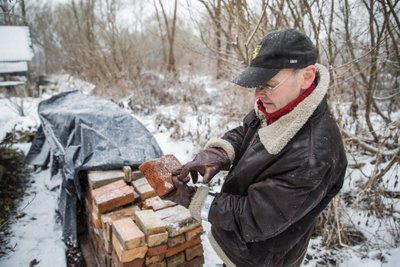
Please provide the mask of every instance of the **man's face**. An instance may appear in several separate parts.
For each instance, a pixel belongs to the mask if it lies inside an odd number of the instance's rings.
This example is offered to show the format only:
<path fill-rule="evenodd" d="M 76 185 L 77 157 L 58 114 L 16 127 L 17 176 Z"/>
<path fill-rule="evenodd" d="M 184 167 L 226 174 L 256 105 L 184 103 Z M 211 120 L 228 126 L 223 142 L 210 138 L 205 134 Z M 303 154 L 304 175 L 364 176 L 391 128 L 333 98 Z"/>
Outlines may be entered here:
<path fill-rule="evenodd" d="M 261 100 L 265 109 L 269 113 L 274 112 L 284 107 L 303 93 L 305 89 L 301 89 L 301 84 L 300 79 L 302 74 L 302 70 L 295 72 L 291 69 L 283 69 L 277 74 L 263 86 L 256 87 L 255 93 L 255 97 Z"/>

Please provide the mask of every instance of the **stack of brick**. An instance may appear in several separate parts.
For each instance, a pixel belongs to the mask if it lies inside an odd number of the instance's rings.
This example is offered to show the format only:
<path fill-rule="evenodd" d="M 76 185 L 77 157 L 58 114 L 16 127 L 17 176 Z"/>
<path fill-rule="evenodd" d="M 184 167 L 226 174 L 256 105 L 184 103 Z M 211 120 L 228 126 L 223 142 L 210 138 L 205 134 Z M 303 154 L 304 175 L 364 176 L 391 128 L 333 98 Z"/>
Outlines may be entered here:
<path fill-rule="evenodd" d="M 146 168 L 139 168 L 146 171 L 131 172 L 127 166 L 122 170 L 88 172 L 88 191 L 86 199 L 86 212 L 88 220 L 88 233 L 99 266 L 125 267 L 130 266 L 202 266 L 204 262 L 203 251 L 201 236 L 203 229 L 200 221 L 195 220 L 187 208 L 161 198 L 174 189 L 170 175 L 170 171 L 180 165 L 174 156 L 167 155 L 158 159 L 143 163 Z"/>

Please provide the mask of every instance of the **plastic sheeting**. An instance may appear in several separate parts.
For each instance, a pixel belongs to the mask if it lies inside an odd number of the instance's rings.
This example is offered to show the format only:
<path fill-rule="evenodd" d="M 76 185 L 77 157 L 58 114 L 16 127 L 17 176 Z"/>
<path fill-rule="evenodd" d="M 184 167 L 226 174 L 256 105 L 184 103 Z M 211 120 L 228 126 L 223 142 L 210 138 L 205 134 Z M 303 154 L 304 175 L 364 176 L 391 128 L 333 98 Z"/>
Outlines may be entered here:
<path fill-rule="evenodd" d="M 82 191 L 80 177 L 86 177 L 81 175 L 80 171 L 95 169 L 113 169 L 128 165 L 136 168 L 142 163 L 148 160 L 160 157 L 162 152 L 158 144 L 150 132 L 137 120 L 130 114 L 112 102 L 97 97 L 85 95 L 77 90 L 56 95 L 40 103 L 38 109 L 41 125 L 37 132 L 27 157 L 27 163 L 36 166 L 46 166 L 51 160 L 52 164 L 51 176 L 61 175 L 62 181 L 58 205 L 63 225 L 63 236 L 68 248 L 78 248 L 77 221 Z"/>

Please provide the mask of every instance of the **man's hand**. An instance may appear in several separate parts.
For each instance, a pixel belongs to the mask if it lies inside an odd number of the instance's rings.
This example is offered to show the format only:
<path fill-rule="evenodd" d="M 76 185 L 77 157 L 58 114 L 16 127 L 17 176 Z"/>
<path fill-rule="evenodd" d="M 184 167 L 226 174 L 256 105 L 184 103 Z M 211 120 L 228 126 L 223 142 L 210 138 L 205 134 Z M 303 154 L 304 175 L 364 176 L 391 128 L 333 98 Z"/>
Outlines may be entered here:
<path fill-rule="evenodd" d="M 186 183 L 189 181 L 189 171 L 192 178 L 193 183 L 197 183 L 198 179 L 198 172 L 203 176 L 203 183 L 209 183 L 214 176 L 221 170 L 229 170 L 230 166 L 230 161 L 228 156 L 226 152 L 221 148 L 208 148 L 198 153 L 193 160 L 187 163 L 180 168 L 176 170 L 171 174 L 178 177 L 178 179 Z"/>
<path fill-rule="evenodd" d="M 176 189 L 175 191 L 171 192 L 172 193 L 165 198 L 174 202 L 187 208 L 188 208 L 194 195 L 196 192 L 196 187 L 189 186 L 185 183 L 179 180 L 176 176 L 172 176 L 172 181 Z"/>

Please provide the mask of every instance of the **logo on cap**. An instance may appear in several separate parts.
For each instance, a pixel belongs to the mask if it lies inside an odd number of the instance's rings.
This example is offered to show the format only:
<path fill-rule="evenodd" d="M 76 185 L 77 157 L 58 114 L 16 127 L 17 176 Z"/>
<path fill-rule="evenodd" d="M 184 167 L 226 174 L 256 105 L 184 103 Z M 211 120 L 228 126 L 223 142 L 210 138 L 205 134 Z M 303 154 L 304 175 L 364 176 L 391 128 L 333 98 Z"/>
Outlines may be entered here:
<path fill-rule="evenodd" d="M 261 44 L 257 45 L 253 51 L 251 56 L 251 60 L 254 60 L 257 56 L 259 53 L 261 48 Z"/>

